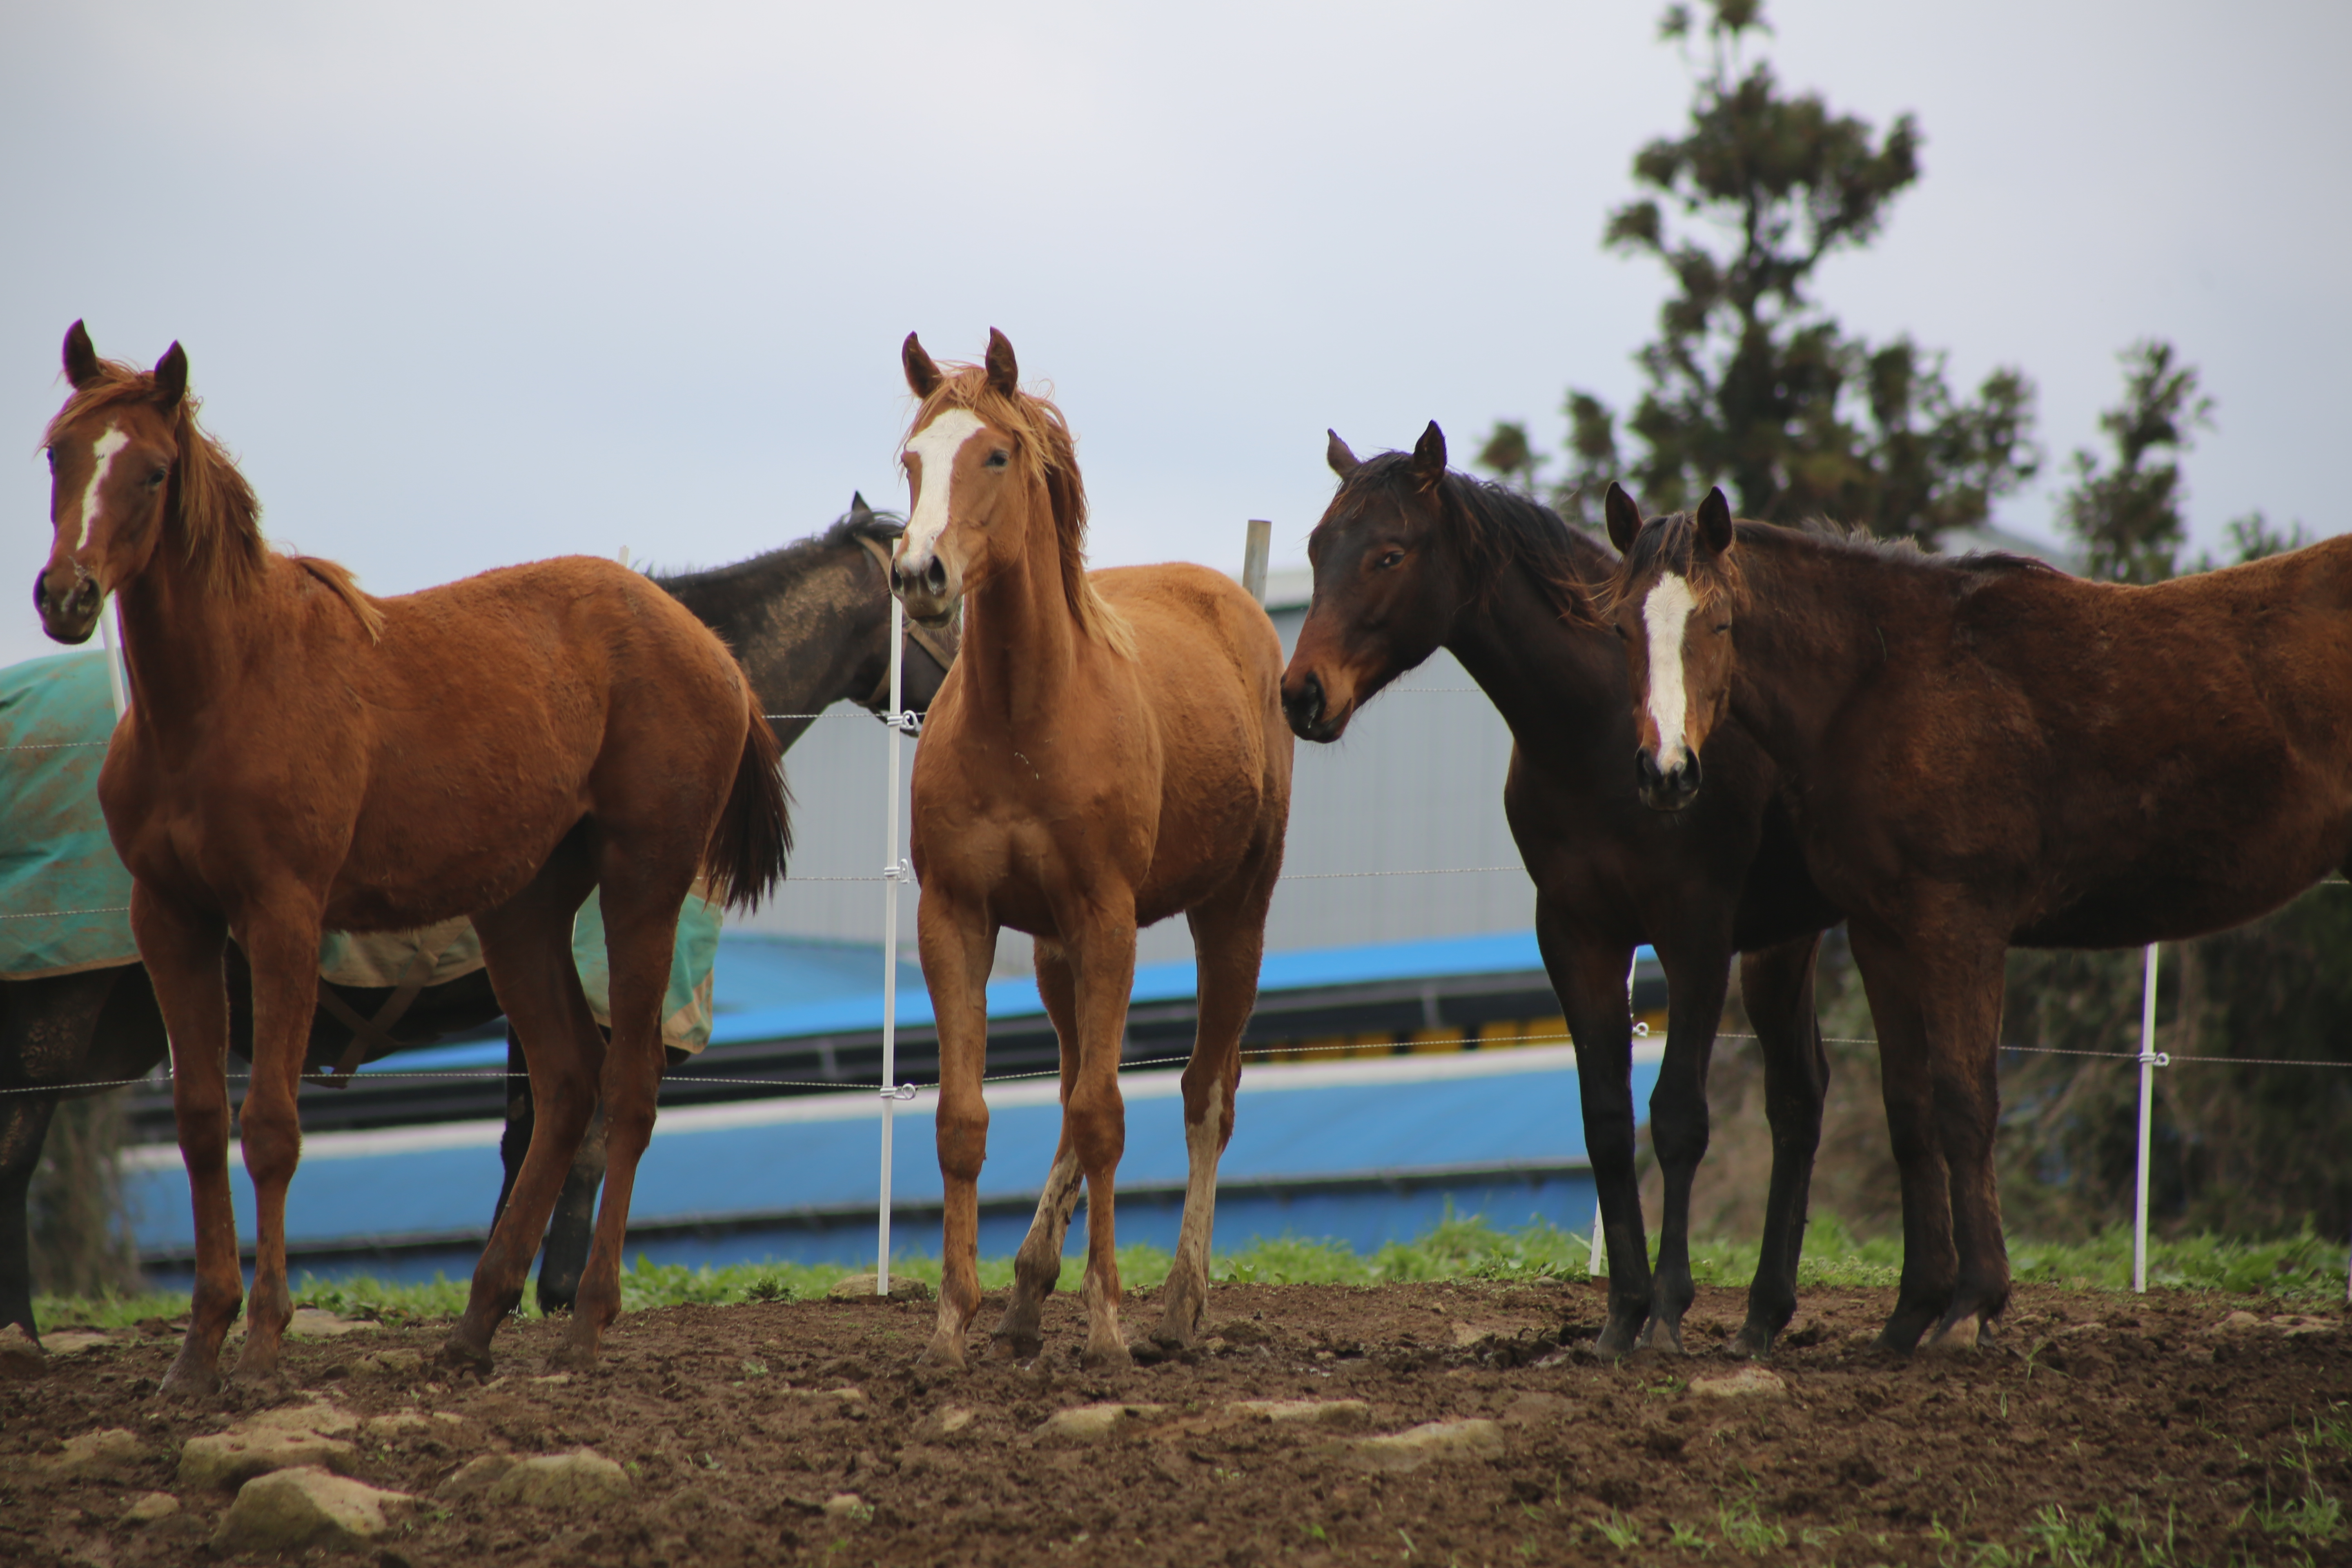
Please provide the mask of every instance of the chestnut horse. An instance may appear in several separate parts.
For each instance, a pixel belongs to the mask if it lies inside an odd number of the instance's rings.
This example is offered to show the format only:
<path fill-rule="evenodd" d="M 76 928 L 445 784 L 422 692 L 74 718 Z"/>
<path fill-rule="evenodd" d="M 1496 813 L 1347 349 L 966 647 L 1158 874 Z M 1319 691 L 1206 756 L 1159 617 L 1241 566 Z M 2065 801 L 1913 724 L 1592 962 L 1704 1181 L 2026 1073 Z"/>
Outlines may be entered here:
<path fill-rule="evenodd" d="M 1326 455 L 1341 484 L 1308 542 L 1315 595 L 1284 680 L 1286 712 L 1302 739 L 1330 742 L 1389 682 L 1445 647 L 1490 698 L 1515 738 L 1503 809 L 1537 889 L 1536 927 L 1548 973 L 1576 1043 L 1585 1132 L 1609 1244 L 1610 1303 L 1597 1350 L 1619 1357 L 1641 1342 L 1682 1349 L 1681 1321 L 1696 1293 L 1687 1252 L 1692 1179 L 1708 1142 L 1706 1071 L 1734 953 L 1742 953 L 1743 996 L 1761 1044 L 1774 1153 L 1761 1251 L 1735 1353 L 1761 1356 L 1790 1318 L 1827 1073 L 1811 994 L 1818 934 L 1840 917 L 1806 878 L 1772 763 L 1738 726 L 1725 726 L 1709 742 L 1706 805 L 1677 821 L 1643 808 L 1626 757 L 1633 740 L 1622 651 L 1591 601 L 1612 576 L 1616 561 L 1600 542 L 1517 491 L 1447 471 L 1444 434 L 1432 422 L 1412 454 L 1384 453 L 1360 462 L 1334 432 Z M 1635 1170 L 1627 974 L 1636 946 L 1655 948 L 1670 988 L 1668 1035 L 1651 1117 L 1665 1197 L 1654 1281 L 1649 1265 Z"/>
<path fill-rule="evenodd" d="M 1704 791 L 1693 758 L 1727 714 L 1781 767 L 1813 880 L 1849 914 L 1851 942 L 1877 1026 L 1890 1129 L 1902 1181 L 1906 1252 L 1900 1291 L 1881 1343 L 1907 1352 L 1931 1327 L 1941 1347 L 1983 1343 L 2010 1291 L 1993 1162 L 2004 954 L 2007 947 L 2124 947 L 2211 933 L 2280 907 L 2352 854 L 2352 538 L 2154 586 L 2086 583 L 2018 556 L 1935 557 L 1864 538 L 1735 521 L 1719 489 L 1691 514 L 1643 520 L 1613 486 L 1606 510 L 1622 561 L 1612 612 L 1627 648 L 1645 794 L 1657 807 L 1682 809 Z"/>
<path fill-rule="evenodd" d="M 1180 563 L 1088 574 L 1083 561 L 1087 506 L 1070 436 L 1057 408 L 1020 389 L 1012 345 L 992 331 L 984 364 L 937 367 L 909 333 L 901 358 L 919 405 L 903 450 L 913 505 L 893 570 L 894 586 L 919 621 L 966 607 L 961 652 L 929 714 L 912 776 L 912 858 L 920 884 L 919 942 L 941 1049 L 937 1141 L 945 1189 L 944 1283 L 929 1362 L 962 1367 L 967 1330 L 978 1310 L 976 1182 L 985 1155 L 986 985 L 1001 927 L 1034 936 L 1038 987 L 1061 1044 L 1062 1137 L 994 1340 L 1015 1358 L 1038 1352 L 1041 1302 L 1058 1279 L 1064 1237 L 1083 1181 L 1088 1203 L 1087 1364 L 1126 1365 L 1114 1242 L 1114 1178 L 1125 1135 L 1118 1078 L 1139 926 L 1185 913 L 1196 944 L 1199 994 L 1197 1042 L 1181 1082 L 1190 1171 L 1178 1245 L 1152 1342 L 1162 1349 L 1192 1342 L 1205 1301 L 1216 1163 L 1232 1132 L 1241 1034 L 1255 1003 L 1265 919 L 1283 856 L 1293 743 L 1279 712 L 1280 645 L 1266 613 L 1227 577 Z"/>
<path fill-rule="evenodd" d="M 458 1364 L 487 1367 L 491 1332 L 514 1304 L 602 1083 L 611 1167 L 564 1363 L 586 1366 L 619 1306 L 618 1262 L 635 1168 L 649 1137 L 663 1059 L 657 1023 L 679 908 L 698 871 L 730 905 L 750 906 L 780 878 L 788 838 L 776 742 L 725 645 L 654 584 L 610 562 L 576 558 L 509 568 L 418 594 L 377 601 L 332 563 L 275 553 L 264 543 L 253 491 L 197 422 L 183 350 L 174 342 L 150 374 L 98 358 L 79 321 L 64 344 L 71 395 L 47 429 L 55 542 L 35 592 L 45 632 L 60 642 L 86 641 L 108 594 L 119 595 L 132 706 L 112 739 L 98 788 L 111 837 L 132 878 L 131 928 L 171 1037 L 175 1120 L 196 1215 L 197 1263 L 192 1324 L 163 1391 L 208 1392 L 243 1288 L 228 1180 L 225 943 L 233 937 L 252 969 L 254 1074 L 239 1119 L 259 1214 L 252 1321 L 237 1376 L 273 1383 L 290 1312 L 283 1212 L 301 1140 L 295 1100 L 317 994 L 320 931 L 406 930 L 470 915 L 498 999 L 525 1041 L 539 1120 L 521 1173 L 475 1274 L 468 1307 L 445 1352 Z M 570 950 L 573 916 L 592 890 L 600 892 L 611 963 L 613 1039 L 608 1050 L 588 1009 Z"/>

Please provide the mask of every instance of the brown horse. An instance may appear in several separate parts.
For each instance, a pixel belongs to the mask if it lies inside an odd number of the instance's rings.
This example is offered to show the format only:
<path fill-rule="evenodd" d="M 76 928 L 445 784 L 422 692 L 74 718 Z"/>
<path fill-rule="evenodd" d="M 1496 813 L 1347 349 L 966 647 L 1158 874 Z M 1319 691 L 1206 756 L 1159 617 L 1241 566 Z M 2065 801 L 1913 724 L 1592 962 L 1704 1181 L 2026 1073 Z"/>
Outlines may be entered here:
<path fill-rule="evenodd" d="M 424 593 L 377 601 L 340 567 L 268 550 L 247 483 L 198 425 L 178 343 L 148 373 L 98 358 L 79 321 L 64 344 L 72 395 L 47 429 L 55 542 L 35 592 L 46 633 L 63 643 L 86 641 L 108 593 L 119 595 L 133 705 L 114 734 L 99 787 L 111 837 L 133 879 L 131 927 L 172 1039 L 175 1120 L 195 1210 L 198 1258 L 192 1323 L 163 1392 L 208 1392 L 243 1290 L 228 1181 L 225 943 L 234 938 L 252 968 L 255 1072 L 239 1120 L 259 1214 L 252 1324 L 237 1375 L 274 1382 L 289 1304 L 283 1206 L 300 1149 L 296 1094 L 316 997 L 320 930 L 406 930 L 471 915 L 499 1001 L 526 1042 L 539 1122 L 513 1194 L 487 1247 L 446 1353 L 460 1364 L 487 1367 L 491 1332 L 514 1304 L 600 1087 L 608 1116 L 610 1173 L 565 1362 L 585 1366 L 619 1307 L 618 1259 L 635 1168 L 650 1135 L 663 1058 L 657 1023 L 678 910 L 698 871 L 733 905 L 750 905 L 780 877 L 788 837 L 776 743 L 731 656 L 686 609 L 636 573 L 591 558 L 504 569 Z M 600 892 L 611 957 L 613 1041 L 604 1047 L 570 955 L 572 918 L 592 889 Z"/>
<path fill-rule="evenodd" d="M 1280 646 L 1267 616 L 1244 592 L 1216 572 L 1183 564 L 1087 573 L 1083 560 L 1086 501 L 1069 432 L 1054 405 L 1021 391 L 1012 345 L 992 331 L 984 365 L 936 366 L 910 333 L 901 353 L 909 385 L 921 401 L 903 451 L 913 502 L 892 578 L 915 616 L 934 621 L 965 602 L 961 650 L 931 710 L 914 766 L 912 856 L 920 884 L 919 944 L 938 1026 L 942 1070 L 936 1134 L 945 1188 L 944 1286 L 928 1361 L 962 1367 L 967 1330 L 978 1310 L 976 1182 L 985 1155 L 986 984 L 1001 927 L 1034 936 L 1038 986 L 1061 1043 L 1062 1137 L 1034 1221 L 1017 1255 L 1015 1285 L 995 1342 L 1016 1358 L 1037 1353 L 1041 1303 L 1058 1278 L 1064 1237 L 1083 1179 L 1088 1201 L 1087 1363 L 1125 1365 L 1114 1243 L 1114 1178 L 1125 1135 L 1118 1077 L 1139 927 L 1182 912 L 1192 928 L 1199 971 L 1198 1036 L 1182 1083 L 1190 1173 L 1176 1256 L 1153 1341 L 1162 1348 L 1192 1342 L 1205 1300 L 1216 1163 L 1232 1131 L 1241 1033 L 1254 1005 L 1266 910 L 1279 872 L 1291 775 L 1292 738 L 1279 713 Z"/>
<path fill-rule="evenodd" d="M 1443 433 L 1432 422 L 1412 451 L 1359 459 L 1333 432 L 1326 454 L 1341 484 L 1308 542 L 1315 595 L 1284 680 L 1286 711 L 1301 739 L 1330 743 L 1387 684 L 1442 647 L 1453 652 L 1511 727 L 1514 745 L 1503 810 L 1537 890 L 1536 928 L 1547 971 L 1577 1046 L 1585 1134 L 1609 1244 L 1610 1311 L 1596 1348 L 1620 1357 L 1642 1342 L 1682 1349 L 1681 1320 L 1696 1295 L 1687 1249 L 1693 1178 L 1708 1142 L 1706 1072 L 1735 952 L 1742 954 L 1743 997 L 1761 1047 L 1774 1153 L 1761 1248 L 1736 1353 L 1762 1356 L 1793 1313 L 1810 1182 L 1828 1074 L 1811 994 L 1818 933 L 1839 918 L 1807 879 L 1771 763 L 1737 725 L 1723 727 L 1707 749 L 1713 787 L 1703 805 L 1677 819 L 1643 809 L 1625 759 L 1633 741 L 1621 650 L 1591 603 L 1616 566 L 1603 544 L 1518 492 L 1448 471 Z M 1637 1184 L 1627 971 L 1643 942 L 1653 943 L 1668 977 L 1669 1030 L 1650 1119 L 1664 1193 L 1655 1277 L 1650 1268 Z"/>
<path fill-rule="evenodd" d="M 1606 510 L 1622 561 L 1612 611 L 1628 652 L 1645 795 L 1655 806 L 1679 809 L 1699 793 L 1696 752 L 1728 713 L 1783 769 L 1811 877 L 1849 915 L 1852 946 L 1877 1023 L 1891 1133 L 1903 1184 L 1906 1254 L 1900 1293 L 1881 1342 L 1908 1352 L 1931 1326 L 1941 1346 L 1981 1343 L 2008 1299 L 2009 1277 L 1992 1160 L 2004 951 L 2009 947 L 2117 947 L 2196 937 L 2276 909 L 2352 854 L 2352 539 L 2154 586 L 2095 584 L 2015 556 L 1940 558 L 1859 537 L 1734 521 L 1719 489 L 1691 514 L 1643 521 L 1613 486 Z"/>

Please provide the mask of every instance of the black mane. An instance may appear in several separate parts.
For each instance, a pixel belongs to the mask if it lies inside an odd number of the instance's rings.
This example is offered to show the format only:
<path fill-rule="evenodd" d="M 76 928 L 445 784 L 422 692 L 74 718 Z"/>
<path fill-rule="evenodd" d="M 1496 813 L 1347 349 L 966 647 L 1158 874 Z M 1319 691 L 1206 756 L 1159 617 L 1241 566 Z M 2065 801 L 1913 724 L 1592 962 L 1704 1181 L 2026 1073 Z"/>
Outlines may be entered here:
<path fill-rule="evenodd" d="M 770 572 L 800 557 L 818 555 L 855 540 L 861 533 L 887 545 L 894 542 L 904 521 L 892 511 L 851 511 L 842 514 L 824 531 L 738 562 L 712 568 L 682 567 L 670 570 L 648 570 L 648 576 L 668 590 L 689 579 L 717 587 L 737 577 L 757 575 L 764 580 Z"/>

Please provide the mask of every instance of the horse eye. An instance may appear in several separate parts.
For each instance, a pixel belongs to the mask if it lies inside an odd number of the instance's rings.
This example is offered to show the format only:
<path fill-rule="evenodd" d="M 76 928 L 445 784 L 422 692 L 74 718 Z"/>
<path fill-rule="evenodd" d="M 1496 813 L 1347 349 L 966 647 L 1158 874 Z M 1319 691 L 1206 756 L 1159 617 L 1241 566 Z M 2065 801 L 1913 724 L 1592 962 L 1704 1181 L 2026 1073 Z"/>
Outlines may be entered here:
<path fill-rule="evenodd" d="M 167 477 L 169 471 L 166 468 L 159 466 L 152 469 L 145 481 L 147 486 L 151 489 L 161 486 Z"/>
<path fill-rule="evenodd" d="M 1717 635 L 1727 633 L 1730 628 L 1731 622 L 1726 621 L 1714 626 L 1713 629 Z"/>
<path fill-rule="evenodd" d="M 1009 455 L 1004 449 L 992 450 L 983 465 L 990 468 L 1001 469 L 1006 467 L 1009 461 Z"/>
<path fill-rule="evenodd" d="M 1404 553 L 1402 550 L 1391 549 L 1381 555 L 1376 563 L 1380 569 L 1388 569 L 1392 568 L 1401 563 L 1404 558 Z"/>

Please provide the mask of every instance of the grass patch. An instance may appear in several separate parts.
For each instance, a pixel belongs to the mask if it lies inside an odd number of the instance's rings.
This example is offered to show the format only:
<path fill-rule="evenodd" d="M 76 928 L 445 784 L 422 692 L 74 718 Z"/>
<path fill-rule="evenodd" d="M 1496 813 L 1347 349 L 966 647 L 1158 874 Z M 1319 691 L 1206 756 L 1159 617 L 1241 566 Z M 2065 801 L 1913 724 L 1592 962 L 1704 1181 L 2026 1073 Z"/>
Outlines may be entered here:
<path fill-rule="evenodd" d="M 1589 1266 L 1590 1237 L 1539 1222 L 1512 1230 L 1451 1214 L 1421 1237 L 1361 1255 L 1342 1242 L 1289 1237 L 1259 1241 L 1213 1258 L 1213 1277 L 1232 1283 L 1378 1285 L 1402 1281 L 1581 1278 Z M 2151 1242 L 2150 1281 L 2160 1288 L 2298 1300 L 2335 1300 L 2343 1285 L 2335 1243 L 2306 1234 L 2277 1240 L 2242 1242 L 2204 1236 Z M 807 1300 L 858 1269 L 840 1265 L 779 1262 L 700 1267 L 654 1263 L 641 1256 L 623 1273 L 624 1307 L 633 1310 L 676 1304 Z M 304 1275 L 295 1286 L 297 1304 L 395 1322 L 455 1318 L 464 1308 L 468 1282 L 440 1278 L 426 1283 L 393 1283 L 364 1276 L 325 1279 Z M 1799 1282 L 1803 1288 L 1895 1287 L 1902 1258 L 1900 1237 L 1857 1239 L 1832 1215 L 1811 1222 Z M 2016 1279 L 2093 1289 L 2123 1290 L 2130 1281 L 2130 1236 L 2121 1228 L 2081 1244 L 2013 1243 L 2010 1257 Z M 186 1293 L 158 1292 L 122 1297 L 37 1299 L 37 1318 L 46 1327 L 117 1328 L 187 1312 Z M 1742 1289 L 1752 1277 L 1759 1250 L 1753 1244 L 1715 1241 L 1693 1245 L 1693 1273 L 1699 1283 Z M 1131 1289 L 1150 1289 L 1165 1280 L 1172 1257 L 1156 1246 L 1138 1244 L 1118 1248 L 1121 1279 Z M 893 1271 L 939 1286 L 939 1259 L 910 1256 L 893 1262 Z M 981 1283 L 992 1291 L 1010 1286 L 1013 1261 L 1007 1257 L 980 1260 Z M 1076 1278 L 1076 1258 L 1066 1264 L 1065 1281 Z M 524 1312 L 537 1313 L 527 1292 Z"/>

